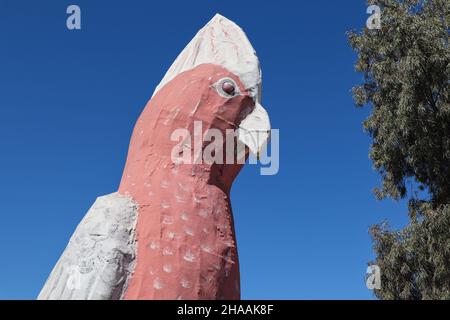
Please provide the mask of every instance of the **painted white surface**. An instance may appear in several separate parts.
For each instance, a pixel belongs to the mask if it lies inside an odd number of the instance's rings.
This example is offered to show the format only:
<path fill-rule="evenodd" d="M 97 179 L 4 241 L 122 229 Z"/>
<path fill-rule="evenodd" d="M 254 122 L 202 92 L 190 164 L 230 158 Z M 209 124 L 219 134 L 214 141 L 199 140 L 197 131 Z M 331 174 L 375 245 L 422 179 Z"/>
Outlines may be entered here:
<path fill-rule="evenodd" d="M 137 211 L 137 207 L 131 198 L 115 193 L 98 198 L 78 226 L 65 250 L 50 275 L 38 297 L 39 300 L 93 300 L 120 299 L 126 287 L 127 281 L 134 268 L 136 248 L 135 237 L 135 230 Z"/>
<path fill-rule="evenodd" d="M 195 36 L 184 49 L 176 59 L 160 83 L 155 90 L 155 95 L 162 86 L 169 82 L 179 74 L 194 68 L 199 65 L 207 63 L 220 65 L 240 77 L 242 83 L 253 92 L 254 99 L 260 102 L 261 88 L 261 73 L 258 59 L 255 51 L 242 29 L 233 22 L 217 13 Z"/>
<path fill-rule="evenodd" d="M 245 118 L 241 122 L 239 126 L 238 133 L 238 137 L 241 142 L 248 146 L 250 151 L 256 156 L 259 156 L 263 149 L 266 145 L 269 138 L 269 134 L 271 127 L 269 117 L 266 110 L 257 102 L 253 111 Z"/>

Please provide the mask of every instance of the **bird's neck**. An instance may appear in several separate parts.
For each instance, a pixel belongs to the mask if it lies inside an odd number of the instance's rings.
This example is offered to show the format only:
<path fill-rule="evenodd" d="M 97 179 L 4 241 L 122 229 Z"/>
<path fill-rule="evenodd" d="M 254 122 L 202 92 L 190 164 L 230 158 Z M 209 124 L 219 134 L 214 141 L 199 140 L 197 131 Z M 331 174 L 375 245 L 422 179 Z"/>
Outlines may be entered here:
<path fill-rule="evenodd" d="M 238 260 L 233 218 L 229 196 L 232 179 L 226 179 L 227 175 L 232 175 L 232 168 L 202 165 L 174 165 L 168 157 L 148 157 L 128 163 L 118 192 L 130 196 L 139 204 L 139 212 L 137 229 L 138 252 L 135 273 L 125 296 L 132 299 L 160 298 L 165 299 L 188 298 L 199 299 L 222 298 L 235 299 L 239 298 L 239 283 Z"/>

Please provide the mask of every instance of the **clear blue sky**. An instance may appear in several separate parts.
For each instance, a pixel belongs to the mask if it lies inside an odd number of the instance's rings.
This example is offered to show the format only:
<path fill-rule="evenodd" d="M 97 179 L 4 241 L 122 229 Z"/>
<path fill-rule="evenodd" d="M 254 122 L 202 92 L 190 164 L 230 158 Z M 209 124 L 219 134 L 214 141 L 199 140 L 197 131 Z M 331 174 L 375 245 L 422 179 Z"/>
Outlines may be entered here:
<path fill-rule="evenodd" d="M 379 184 L 379 177 L 368 158 L 370 139 L 362 130 L 361 123 L 370 109 L 355 109 L 349 89 L 363 78 L 354 72 L 355 55 L 347 44 L 345 32 L 352 28 L 361 29 L 368 17 L 364 0 L 338 1 L 233 1 L 202 0 L 188 1 L 42 1 L 0 0 L 0 299 L 10 298 L 31 299 L 35 298 L 75 228 L 97 196 L 115 192 L 120 180 L 132 129 L 139 114 L 173 60 L 200 28 L 217 12 L 235 21 L 245 30 L 261 60 L 264 78 L 263 103 L 270 115 L 273 127 L 280 129 L 281 148 L 280 173 L 275 176 L 260 176 L 258 167 L 247 165 L 233 186 L 232 199 L 240 254 L 243 299 L 371 299 L 373 294 L 365 286 L 366 262 L 373 257 L 368 227 L 388 217 L 394 227 L 402 227 L 406 220 L 405 204 L 389 201 L 377 202 L 370 190 Z M 66 7 L 77 3 L 82 9 L 82 31 L 66 30 Z"/>

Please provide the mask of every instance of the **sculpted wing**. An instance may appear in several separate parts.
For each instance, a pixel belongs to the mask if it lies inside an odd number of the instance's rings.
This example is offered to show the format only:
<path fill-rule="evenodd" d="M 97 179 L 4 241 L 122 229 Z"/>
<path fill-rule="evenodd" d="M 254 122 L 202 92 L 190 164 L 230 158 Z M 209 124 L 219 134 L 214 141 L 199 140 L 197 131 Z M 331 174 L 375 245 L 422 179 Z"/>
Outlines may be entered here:
<path fill-rule="evenodd" d="M 39 300 L 87 300 L 120 299 L 124 293 L 128 279 L 132 272 L 134 267 L 136 251 L 135 230 L 137 210 L 137 206 L 130 197 L 120 195 L 116 193 L 97 198 L 97 199 L 77 228 L 70 240 L 66 248 L 50 275 L 38 297 Z"/>

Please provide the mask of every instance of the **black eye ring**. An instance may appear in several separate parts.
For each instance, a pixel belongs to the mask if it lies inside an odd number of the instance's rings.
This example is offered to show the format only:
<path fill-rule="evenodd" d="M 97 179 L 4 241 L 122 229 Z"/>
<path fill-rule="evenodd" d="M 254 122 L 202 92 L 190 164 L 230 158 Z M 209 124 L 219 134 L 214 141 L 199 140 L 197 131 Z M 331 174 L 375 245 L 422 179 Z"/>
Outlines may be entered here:
<path fill-rule="evenodd" d="M 227 98 L 231 98 L 239 94 L 240 94 L 239 89 L 237 85 L 233 79 L 229 78 L 224 78 L 220 80 L 214 85 L 214 86 L 219 94 L 224 97 Z"/>

